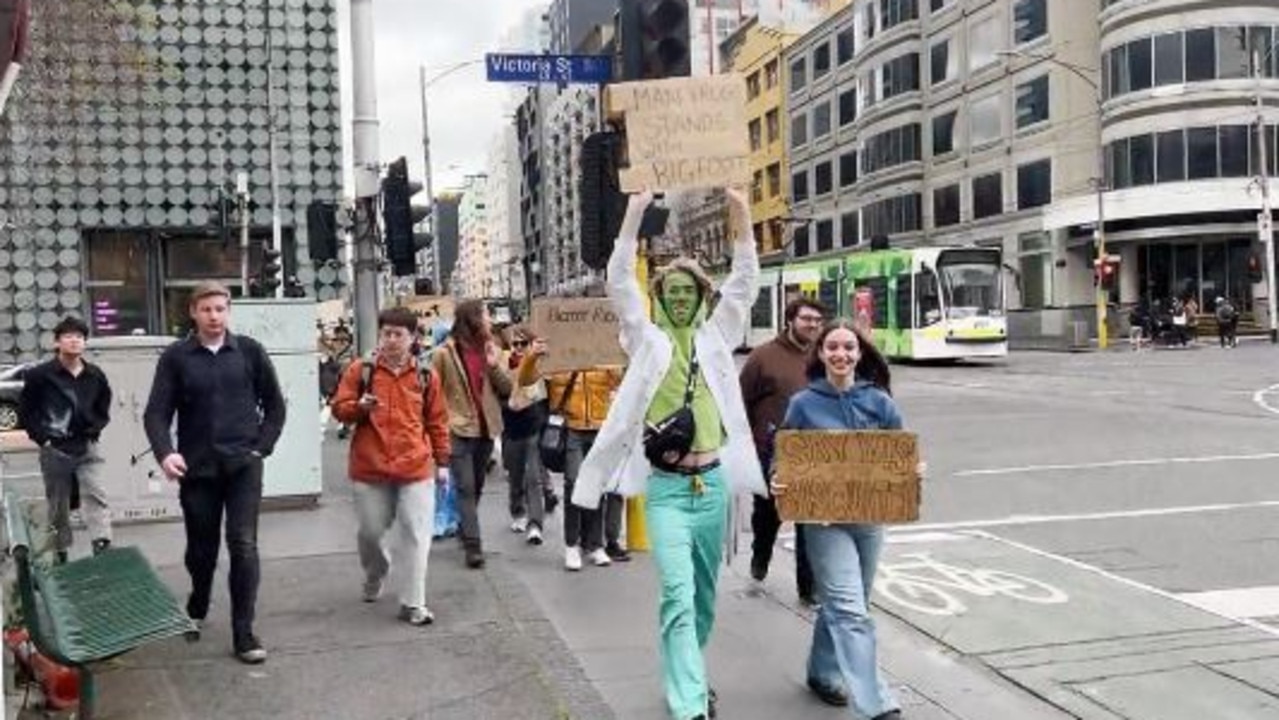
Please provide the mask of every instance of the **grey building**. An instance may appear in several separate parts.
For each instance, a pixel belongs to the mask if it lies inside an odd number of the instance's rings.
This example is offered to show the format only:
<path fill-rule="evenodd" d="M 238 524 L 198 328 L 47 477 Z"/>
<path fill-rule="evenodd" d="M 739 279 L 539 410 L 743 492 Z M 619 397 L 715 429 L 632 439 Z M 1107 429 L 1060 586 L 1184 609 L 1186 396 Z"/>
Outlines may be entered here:
<path fill-rule="evenodd" d="M 615 0 L 552 0 L 546 15 L 549 31 L 550 42 L 549 51 L 555 54 L 564 54 L 576 52 L 579 44 L 599 25 L 611 25 L 619 3 Z"/>
<path fill-rule="evenodd" d="M 1179 0 L 857 0 L 793 44 L 785 53 L 793 214 L 813 221 L 795 235 L 793 256 L 820 256 L 860 248 L 874 235 L 889 235 L 894 246 L 968 243 L 1004 249 L 1009 307 L 1026 312 L 1024 327 L 1060 327 L 1072 320 L 1091 321 L 1099 180 L 1103 182 L 1108 254 L 1121 256 L 1121 274 L 1111 301 L 1124 304 L 1194 295 L 1206 311 L 1218 294 L 1233 296 L 1252 311 L 1265 286 L 1249 282 L 1242 267 L 1259 251 L 1256 217 L 1261 195 L 1246 189 L 1260 161 L 1251 101 L 1261 91 L 1270 139 L 1279 120 L 1279 51 L 1272 51 L 1279 29 L 1279 5 L 1267 0 L 1228 0 L 1208 4 Z M 1270 59 L 1255 80 L 1248 57 L 1254 49 Z"/>
<path fill-rule="evenodd" d="M 336 14 L 329 0 L 152 0 L 110 4 L 80 0 L 34 3 L 32 26 L 34 52 L 0 128 L 0 362 L 33 358 L 51 343 L 51 329 L 63 313 L 83 314 L 98 335 L 175 332 L 185 321 L 185 295 L 198 280 L 219 279 L 241 294 L 238 232 L 228 241 L 218 231 L 218 191 L 244 173 L 248 182 L 252 264 L 257 265 L 272 227 L 267 61 L 274 63 L 276 146 L 285 271 L 320 299 L 336 298 L 347 276 L 337 263 L 313 266 L 306 249 L 306 208 L 314 200 L 336 201 L 340 196 L 341 164 Z"/>
<path fill-rule="evenodd" d="M 443 193 L 435 197 L 435 210 L 436 216 L 435 241 L 438 245 L 440 267 L 439 276 L 444 287 L 436 289 L 437 294 L 447 295 L 452 292 L 451 279 L 458 260 L 459 244 L 459 208 L 461 197 L 456 193 Z"/>

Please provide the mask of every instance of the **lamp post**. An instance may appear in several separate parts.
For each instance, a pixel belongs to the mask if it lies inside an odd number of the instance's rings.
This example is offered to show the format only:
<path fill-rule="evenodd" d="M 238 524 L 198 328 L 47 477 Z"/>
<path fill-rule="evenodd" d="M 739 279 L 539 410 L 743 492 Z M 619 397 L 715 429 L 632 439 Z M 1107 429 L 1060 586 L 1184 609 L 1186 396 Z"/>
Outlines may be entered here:
<path fill-rule="evenodd" d="M 1252 55 L 1256 83 L 1255 102 L 1257 117 L 1258 147 L 1261 157 L 1258 167 L 1262 206 L 1258 219 L 1259 239 L 1266 251 L 1267 309 L 1270 341 L 1279 344 L 1279 314 L 1277 308 L 1276 261 L 1269 173 L 1267 163 L 1274 149 L 1268 147 L 1262 92 L 1265 65 L 1273 61 L 1279 42 L 1274 42 L 1264 54 L 1255 48 Z"/>
<path fill-rule="evenodd" d="M 1105 226 L 1105 197 L 1106 185 L 1105 162 L 1105 149 L 1102 136 L 1104 101 L 1099 83 L 1094 78 L 1097 70 L 1080 66 L 1048 55 L 1012 50 L 997 51 L 996 55 L 1006 58 L 1017 58 L 1046 61 L 1067 70 L 1092 88 L 1097 117 L 1096 156 L 1096 176 L 1094 180 L 1096 192 L 1097 220 L 1094 232 L 1094 241 L 1096 252 L 1094 267 L 1100 269 L 1107 261 Z M 1109 290 L 1098 281 L 1095 294 L 1098 349 L 1108 348 L 1107 307 Z"/>
<path fill-rule="evenodd" d="M 424 189 L 428 196 L 428 202 L 431 210 L 428 216 L 428 230 L 432 236 L 432 280 L 436 287 L 441 287 L 439 244 L 435 236 L 436 224 L 435 214 L 436 208 L 433 181 L 429 127 L 429 116 L 427 91 L 430 86 L 458 71 L 484 62 L 483 58 L 476 58 L 444 66 L 428 78 L 428 67 L 419 66 L 424 160 Z"/>

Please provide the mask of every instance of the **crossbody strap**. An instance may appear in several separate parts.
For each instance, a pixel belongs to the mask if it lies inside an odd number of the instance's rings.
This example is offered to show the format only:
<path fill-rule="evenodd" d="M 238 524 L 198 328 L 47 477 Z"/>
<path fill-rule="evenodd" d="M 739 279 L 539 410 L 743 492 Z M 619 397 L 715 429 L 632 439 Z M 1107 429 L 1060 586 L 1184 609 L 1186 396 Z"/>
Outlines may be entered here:
<path fill-rule="evenodd" d="M 568 384 L 555 409 L 554 414 L 558 415 L 562 415 L 574 390 L 579 373 L 576 371 L 572 371 Z"/>
<path fill-rule="evenodd" d="M 700 367 L 695 340 L 694 341 L 690 358 L 684 398 L 684 407 L 691 406 L 694 396 L 694 392 Z"/>

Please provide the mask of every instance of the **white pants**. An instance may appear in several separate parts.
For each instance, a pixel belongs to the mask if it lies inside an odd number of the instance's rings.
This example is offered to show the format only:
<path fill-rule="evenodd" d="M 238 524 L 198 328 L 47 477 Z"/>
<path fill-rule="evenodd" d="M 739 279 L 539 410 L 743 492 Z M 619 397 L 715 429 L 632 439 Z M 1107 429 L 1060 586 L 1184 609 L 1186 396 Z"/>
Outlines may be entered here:
<path fill-rule="evenodd" d="M 361 563 L 367 581 L 382 581 L 390 569 L 393 557 L 397 564 L 401 582 L 399 598 L 402 605 L 410 607 L 425 607 L 426 582 L 434 522 L 435 482 L 426 480 L 407 483 L 391 482 L 374 483 L 353 481 L 355 505 L 359 527 L 357 538 Z M 390 558 L 382 541 L 393 523 L 397 524 L 397 537 L 392 544 Z"/>

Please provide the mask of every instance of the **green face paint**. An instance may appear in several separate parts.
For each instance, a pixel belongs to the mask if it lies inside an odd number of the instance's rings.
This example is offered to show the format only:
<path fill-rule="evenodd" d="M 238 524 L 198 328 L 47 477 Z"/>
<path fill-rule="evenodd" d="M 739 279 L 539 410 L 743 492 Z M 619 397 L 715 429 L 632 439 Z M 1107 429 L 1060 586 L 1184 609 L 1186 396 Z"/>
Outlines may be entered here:
<path fill-rule="evenodd" d="M 662 284 L 662 294 L 661 301 L 670 320 L 677 327 L 686 327 L 690 325 L 696 316 L 701 300 L 700 289 L 695 279 L 686 272 L 673 272 L 665 278 Z"/>

